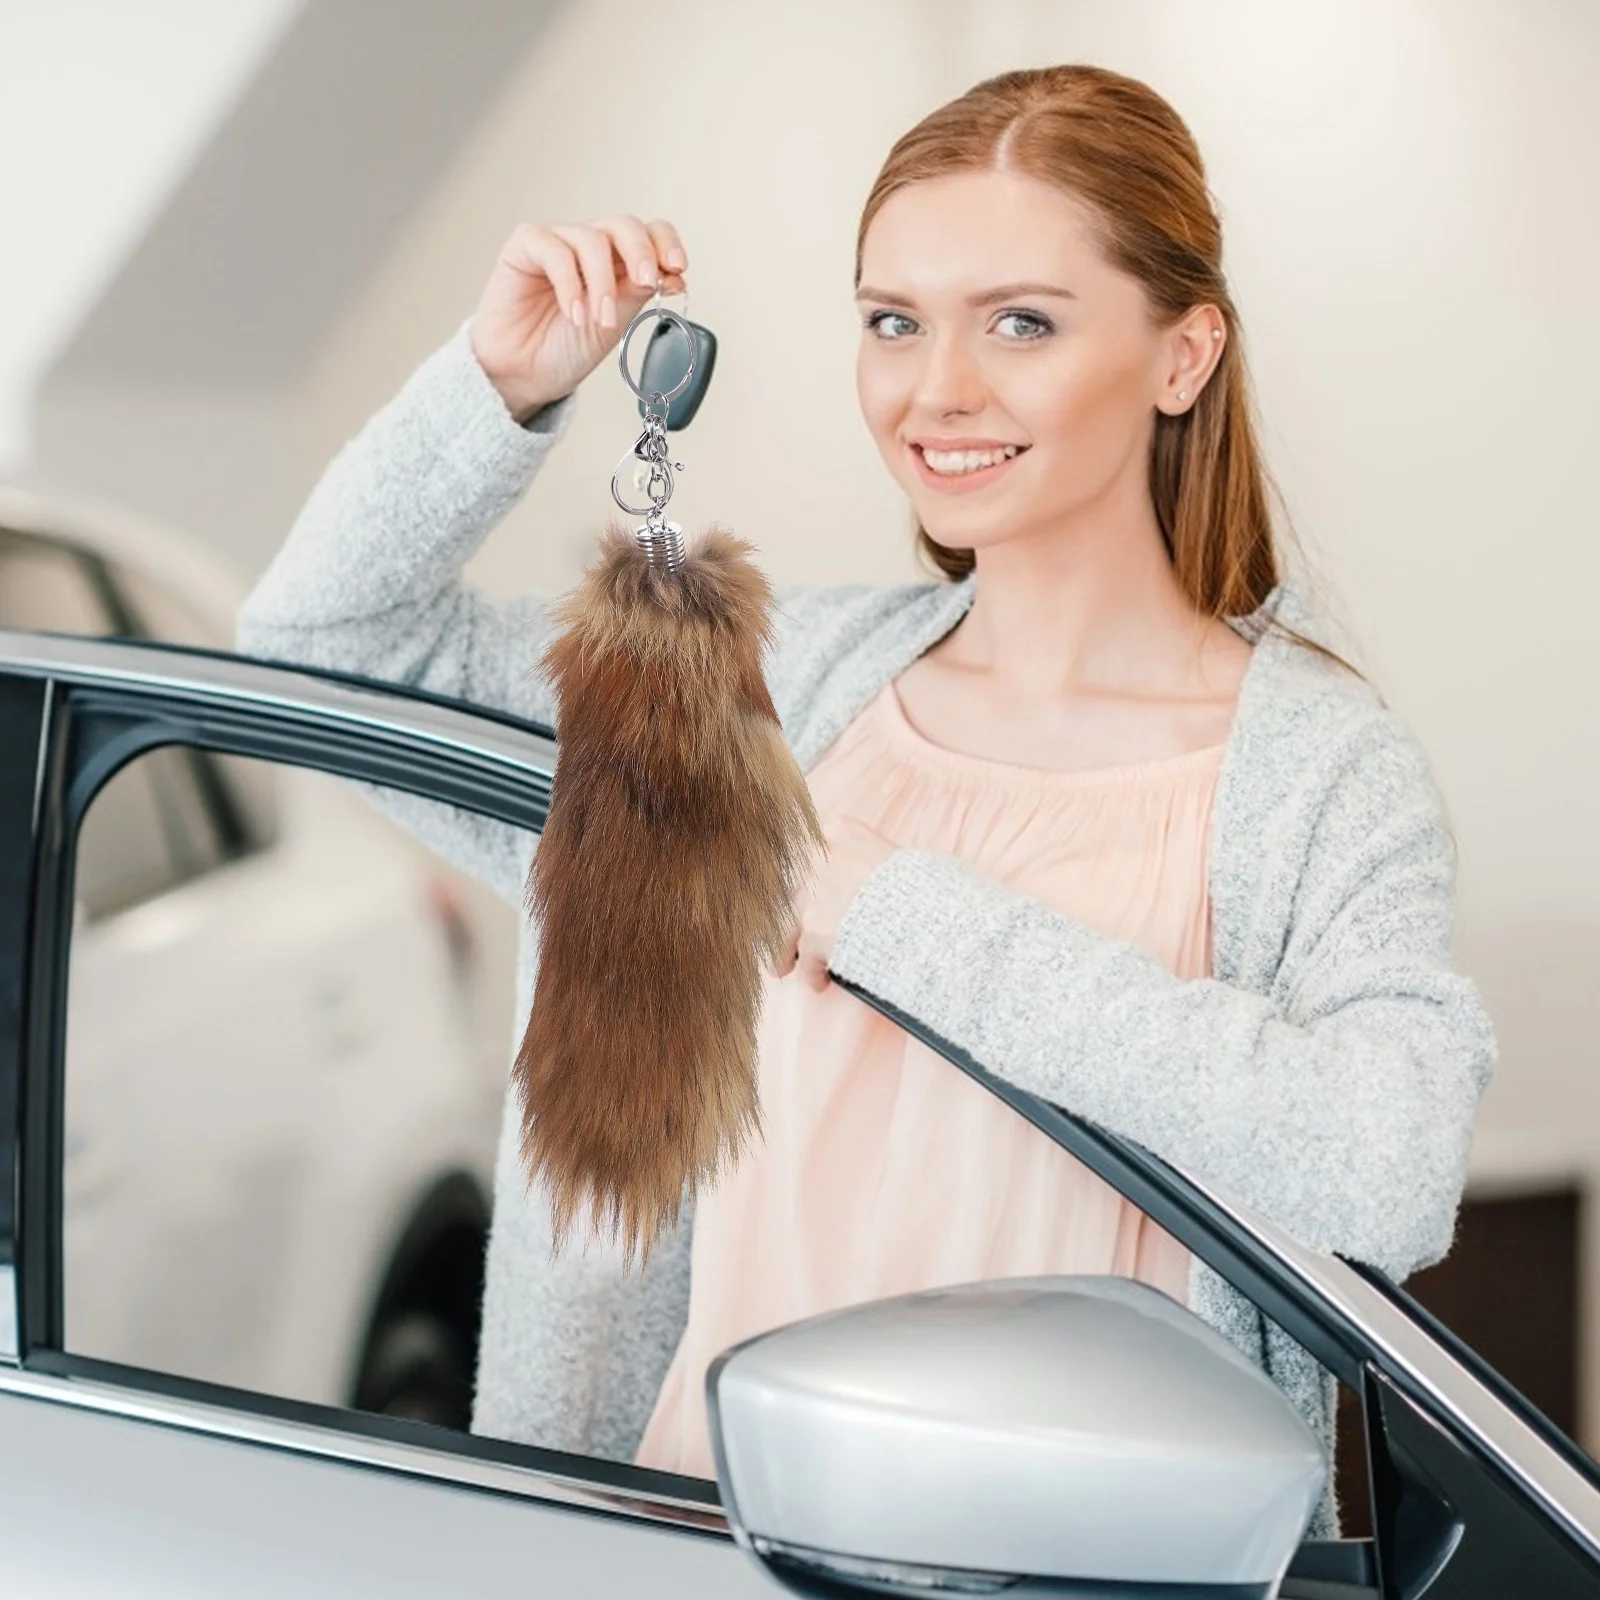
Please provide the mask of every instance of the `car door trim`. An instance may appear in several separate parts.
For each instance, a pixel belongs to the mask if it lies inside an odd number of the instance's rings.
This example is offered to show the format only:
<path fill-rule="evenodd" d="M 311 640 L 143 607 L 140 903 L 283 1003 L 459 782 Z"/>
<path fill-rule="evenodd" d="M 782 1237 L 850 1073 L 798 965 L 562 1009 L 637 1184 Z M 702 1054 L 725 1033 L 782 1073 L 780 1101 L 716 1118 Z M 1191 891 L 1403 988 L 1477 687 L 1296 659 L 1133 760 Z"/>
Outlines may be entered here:
<path fill-rule="evenodd" d="M 15 1365 L 20 1351 L 17 1277 L 14 1266 L 10 1263 L 0 1264 L 0 1374 L 8 1364 Z"/>
<path fill-rule="evenodd" d="M 449 1435 L 449 1444 L 437 1447 L 351 1431 L 352 1417 L 398 1431 L 431 1425 L 328 1408 L 326 1424 L 269 1414 L 266 1405 L 299 1405 L 252 1393 L 228 1391 L 228 1399 L 213 1401 L 158 1392 L 143 1385 L 138 1369 L 121 1369 L 116 1379 L 88 1376 L 83 1369 L 112 1366 L 52 1351 L 45 1359 L 57 1371 L 43 1370 L 36 1360 L 23 1366 L 0 1365 L 0 1392 L 50 1403 L 388 1472 L 581 1509 L 671 1525 L 686 1532 L 732 1538 L 721 1506 L 662 1492 L 605 1485 L 585 1475 L 490 1458 L 489 1451 L 535 1451 L 539 1448 L 477 1435 Z M 483 1454 L 465 1453 L 461 1441 L 470 1440 Z M 579 1455 L 569 1458 L 588 1467 L 597 1459 Z M 646 1471 L 613 1463 L 620 1471 Z"/>
<path fill-rule="evenodd" d="M 343 725 L 423 741 L 471 760 L 549 784 L 557 760 L 555 729 L 493 709 L 472 706 L 432 692 L 351 673 L 289 666 L 196 647 L 0 629 L 0 671 L 67 684 L 103 684 L 142 697 L 172 696 L 201 703 L 263 707 L 292 722 Z M 527 810 L 519 805 L 511 815 L 494 812 L 504 821 L 525 822 Z"/>
<path fill-rule="evenodd" d="M 36 754 L 30 765 L 25 758 L 6 765 L 0 776 L 0 826 L 7 844 L 22 847 L 0 863 L 0 1362 L 16 1362 L 21 1352 L 21 1286 L 17 1266 L 21 1216 L 18 1191 L 21 1168 L 21 1128 L 26 1109 L 23 1094 L 26 1041 L 26 984 L 35 934 L 31 921 L 36 888 L 32 881 L 43 794 L 48 725 L 55 696 L 52 680 L 37 686 L 11 678 L 0 682 L 0 748 L 26 749 L 31 738 Z"/>

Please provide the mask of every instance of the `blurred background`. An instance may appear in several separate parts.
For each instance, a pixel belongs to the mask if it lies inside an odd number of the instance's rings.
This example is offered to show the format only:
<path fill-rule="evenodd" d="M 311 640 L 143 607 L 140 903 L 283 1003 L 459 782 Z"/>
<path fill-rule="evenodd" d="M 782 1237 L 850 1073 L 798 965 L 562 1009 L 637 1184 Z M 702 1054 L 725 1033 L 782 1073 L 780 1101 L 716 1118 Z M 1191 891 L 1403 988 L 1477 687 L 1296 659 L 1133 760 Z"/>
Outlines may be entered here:
<path fill-rule="evenodd" d="M 499 244 L 520 219 L 585 220 L 621 210 L 674 221 L 690 253 L 688 313 L 719 334 L 717 377 L 682 449 L 675 515 L 691 530 L 715 517 L 754 539 L 773 578 L 891 582 L 917 576 L 906 504 L 878 457 L 855 403 L 852 256 L 859 211 L 888 146 L 910 124 L 981 77 L 1016 66 L 1085 59 L 1142 77 L 1174 103 L 1198 137 L 1218 206 L 1269 458 L 1314 582 L 1355 654 L 1429 750 L 1460 842 L 1459 964 L 1481 983 L 1503 1044 L 1500 1071 L 1483 1108 L 1459 1249 L 1415 1286 L 1592 1450 L 1600 1447 L 1600 1240 L 1588 1201 L 1600 1162 L 1600 669 L 1593 657 L 1600 535 L 1593 488 L 1600 316 L 1593 285 L 1600 242 L 1600 9 L 1589 0 L 875 0 L 649 5 L 632 0 L 54 0 L 48 5 L 0 4 L 0 479 L 24 504 L 126 529 L 146 564 L 206 565 L 213 595 L 239 594 L 264 567 L 328 458 L 470 312 Z M 466 571 L 495 594 L 560 590 L 575 581 L 610 510 L 609 474 L 637 428 L 636 405 L 609 361 L 584 385 L 570 436 Z M 490 970 L 479 1027 L 502 1066 L 511 1023 L 511 911 L 463 887 Z"/>

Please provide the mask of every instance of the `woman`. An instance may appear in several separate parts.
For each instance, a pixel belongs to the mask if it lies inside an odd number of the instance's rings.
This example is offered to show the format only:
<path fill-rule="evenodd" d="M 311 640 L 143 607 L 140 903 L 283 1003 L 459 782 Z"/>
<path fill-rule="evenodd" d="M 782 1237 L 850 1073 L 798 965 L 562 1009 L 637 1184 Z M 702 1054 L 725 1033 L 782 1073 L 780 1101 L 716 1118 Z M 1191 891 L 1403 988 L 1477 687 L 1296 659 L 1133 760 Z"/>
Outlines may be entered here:
<path fill-rule="evenodd" d="M 702 1383 L 709 1356 L 760 1328 L 863 1298 L 987 1276 L 1106 1270 L 1142 1277 L 1191 1305 L 1267 1370 L 1331 1444 L 1333 1382 L 1298 1346 L 1068 1155 L 828 977 L 830 968 L 919 1017 L 997 1074 L 1130 1136 L 1272 1217 L 1306 1242 L 1405 1276 L 1448 1249 L 1478 1100 L 1497 1052 L 1476 988 L 1450 965 L 1454 848 L 1424 754 L 1367 682 L 1312 637 L 1306 603 L 1280 579 L 1238 333 L 1199 151 L 1174 110 L 1137 80 L 1074 64 L 996 76 L 935 112 L 896 143 L 870 195 L 858 232 L 859 402 L 888 469 L 908 493 L 942 582 L 780 586 L 773 698 L 828 828 L 831 850 L 798 899 L 793 947 L 766 987 L 759 1054 L 766 1137 L 684 1216 L 638 1276 L 601 1242 L 551 1258 L 548 1209 L 523 1187 L 509 1099 L 500 1151 L 474 1430 L 709 1476 Z M 532 668 L 551 631 L 541 596 L 497 605 L 459 579 L 461 567 L 569 426 L 576 388 L 655 290 L 683 288 L 688 258 L 672 225 L 623 216 L 587 226 L 524 226 L 506 245 L 472 318 L 332 464 L 239 618 L 243 651 L 370 673 L 553 722 L 550 688 Z M 534 841 L 513 829 L 374 790 L 389 811 L 520 906 Z M 524 929 L 516 1015 L 531 1002 L 536 937 Z M 1337 1531 L 1331 1487 L 1313 1531 Z"/>

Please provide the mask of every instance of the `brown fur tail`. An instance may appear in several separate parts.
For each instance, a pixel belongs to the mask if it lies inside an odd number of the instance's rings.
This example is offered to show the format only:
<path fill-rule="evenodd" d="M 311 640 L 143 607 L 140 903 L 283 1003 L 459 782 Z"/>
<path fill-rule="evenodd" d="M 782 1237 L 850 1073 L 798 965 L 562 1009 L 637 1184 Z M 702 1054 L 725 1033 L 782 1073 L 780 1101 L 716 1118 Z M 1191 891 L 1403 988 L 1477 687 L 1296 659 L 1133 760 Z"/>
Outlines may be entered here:
<path fill-rule="evenodd" d="M 542 1175 L 552 1192 L 556 1248 L 584 1205 L 645 1262 L 660 1228 L 676 1221 L 685 1186 L 712 1177 L 760 1128 L 755 1055 L 763 957 L 778 958 L 791 931 L 793 892 L 824 837 L 807 785 L 780 728 L 762 671 L 761 654 L 771 637 L 771 589 L 750 557 L 752 545 L 712 523 L 675 574 L 653 567 L 628 530 L 613 518 L 583 581 L 557 604 L 564 630 L 541 658 L 557 692 L 560 749 L 549 816 L 528 877 L 526 908 L 540 926 L 539 964 L 530 1017 L 512 1070 L 523 1100 L 522 1157 L 530 1185 Z"/>

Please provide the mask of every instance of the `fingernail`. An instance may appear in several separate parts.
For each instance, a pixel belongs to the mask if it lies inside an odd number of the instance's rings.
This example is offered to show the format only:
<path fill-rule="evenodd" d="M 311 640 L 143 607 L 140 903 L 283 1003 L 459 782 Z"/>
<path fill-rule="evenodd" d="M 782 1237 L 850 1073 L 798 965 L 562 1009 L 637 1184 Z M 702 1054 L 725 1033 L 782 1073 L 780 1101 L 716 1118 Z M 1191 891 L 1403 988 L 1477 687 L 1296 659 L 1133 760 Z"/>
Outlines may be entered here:
<path fill-rule="evenodd" d="M 687 262 L 683 250 L 674 246 L 667 254 L 667 260 L 669 265 L 675 268 L 683 268 Z"/>
<path fill-rule="evenodd" d="M 657 275 L 654 263 L 647 261 L 640 261 L 636 266 L 634 274 L 637 282 L 644 286 L 655 286 L 657 282 Z"/>
<path fill-rule="evenodd" d="M 569 308 L 569 316 L 574 323 L 580 326 L 584 323 L 584 302 L 580 299 L 574 299 Z"/>
<path fill-rule="evenodd" d="M 616 306 L 614 296 L 607 295 L 602 298 L 601 309 L 601 321 L 604 326 L 609 327 L 615 326 L 616 320 Z"/>

